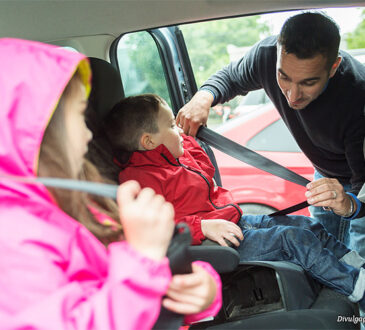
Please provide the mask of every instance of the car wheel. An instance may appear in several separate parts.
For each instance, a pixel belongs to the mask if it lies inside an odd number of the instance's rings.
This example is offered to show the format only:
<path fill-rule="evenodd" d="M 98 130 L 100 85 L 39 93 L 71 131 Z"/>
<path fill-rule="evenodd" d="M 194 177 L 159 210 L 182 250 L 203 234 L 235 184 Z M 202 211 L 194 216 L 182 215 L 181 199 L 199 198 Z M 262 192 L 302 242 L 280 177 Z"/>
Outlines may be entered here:
<path fill-rule="evenodd" d="M 258 215 L 261 214 L 270 214 L 278 210 L 276 209 L 266 205 L 258 204 L 239 204 L 239 205 L 243 212 L 243 215 L 248 214 Z"/>

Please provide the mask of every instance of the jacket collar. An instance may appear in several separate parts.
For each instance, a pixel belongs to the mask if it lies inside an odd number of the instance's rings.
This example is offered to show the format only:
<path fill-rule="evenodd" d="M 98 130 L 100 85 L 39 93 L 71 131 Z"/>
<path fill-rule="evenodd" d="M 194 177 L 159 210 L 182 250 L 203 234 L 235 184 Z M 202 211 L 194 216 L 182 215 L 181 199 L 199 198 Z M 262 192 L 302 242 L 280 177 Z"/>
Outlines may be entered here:
<path fill-rule="evenodd" d="M 169 163 L 173 165 L 179 165 L 177 160 L 170 152 L 165 145 L 161 144 L 156 148 L 152 150 L 146 151 L 137 151 L 132 154 L 127 165 L 136 167 L 141 166 L 150 165 L 161 166 L 165 166 Z"/>

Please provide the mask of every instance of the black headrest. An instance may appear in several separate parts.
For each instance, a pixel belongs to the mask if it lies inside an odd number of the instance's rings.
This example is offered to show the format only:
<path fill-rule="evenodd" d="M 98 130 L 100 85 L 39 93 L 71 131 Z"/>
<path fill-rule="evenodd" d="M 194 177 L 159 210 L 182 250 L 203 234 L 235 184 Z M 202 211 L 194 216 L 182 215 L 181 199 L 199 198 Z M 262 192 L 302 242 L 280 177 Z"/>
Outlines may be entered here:
<path fill-rule="evenodd" d="M 104 60 L 97 58 L 91 57 L 89 58 L 92 71 L 92 90 L 90 96 L 90 104 L 93 109 L 97 114 L 100 119 L 104 118 L 114 105 L 124 97 L 123 92 L 123 88 L 121 78 L 119 72 L 108 62 Z"/>
<path fill-rule="evenodd" d="M 123 97 L 123 87 L 119 72 L 108 62 L 104 60 L 96 58 L 89 58 L 92 71 L 92 89 L 90 95 L 88 108 L 86 111 L 86 124 L 93 134 L 93 137 L 89 144 L 88 152 L 86 156 L 98 169 L 103 176 L 117 183 L 118 181 L 118 174 L 120 170 L 118 166 L 113 163 L 113 152 L 109 142 L 106 137 L 101 123 L 104 118 L 116 103 L 120 101 Z"/>

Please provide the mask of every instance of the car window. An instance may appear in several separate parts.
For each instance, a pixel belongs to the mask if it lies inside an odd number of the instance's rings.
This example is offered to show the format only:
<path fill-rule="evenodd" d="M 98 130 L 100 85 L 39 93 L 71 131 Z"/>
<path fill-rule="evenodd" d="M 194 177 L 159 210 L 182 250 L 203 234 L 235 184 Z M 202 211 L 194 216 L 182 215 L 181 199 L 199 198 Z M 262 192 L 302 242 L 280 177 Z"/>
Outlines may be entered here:
<path fill-rule="evenodd" d="M 302 152 L 281 118 L 265 128 L 259 132 L 247 142 L 246 146 L 252 150 L 261 151 L 289 152 Z"/>
<path fill-rule="evenodd" d="M 254 91 L 248 93 L 247 95 L 243 97 L 241 103 L 240 101 L 240 106 L 249 105 L 261 105 L 270 102 L 269 98 L 266 95 L 265 91 L 262 89 Z"/>
<path fill-rule="evenodd" d="M 146 93 L 153 93 L 158 95 L 165 99 L 171 105 L 166 79 L 156 43 L 148 32 L 142 31 L 123 35 L 119 41 L 117 47 L 117 59 L 123 85 L 125 96 L 129 96 Z"/>

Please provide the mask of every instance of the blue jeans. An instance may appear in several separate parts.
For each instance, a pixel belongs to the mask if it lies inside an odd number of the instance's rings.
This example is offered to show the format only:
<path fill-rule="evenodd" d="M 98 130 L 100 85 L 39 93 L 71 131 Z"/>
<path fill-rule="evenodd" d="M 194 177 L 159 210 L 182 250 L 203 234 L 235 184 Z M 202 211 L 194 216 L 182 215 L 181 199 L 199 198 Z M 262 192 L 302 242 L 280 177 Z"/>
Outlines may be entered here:
<path fill-rule="evenodd" d="M 318 207 L 310 206 L 309 209 L 312 217 L 318 221 L 325 227 L 327 231 L 333 235 L 339 240 L 345 244 L 351 249 L 356 251 L 363 257 L 365 257 L 365 217 L 348 221 L 330 211 L 325 211 L 322 207 Z M 324 177 L 318 171 L 314 171 L 314 181 Z M 351 188 L 351 183 L 343 185 L 345 191 L 349 191 Z"/>
<path fill-rule="evenodd" d="M 239 252 L 241 261 L 290 261 L 300 266 L 314 278 L 329 287 L 347 296 L 352 294 L 360 270 L 339 261 L 339 259 L 350 251 L 344 244 L 335 239 L 332 235 L 328 233 L 320 223 L 311 221 L 310 218 L 302 216 L 282 216 L 272 217 L 265 215 L 248 215 L 242 217 L 238 224 L 242 230 L 244 239 L 237 250 Z"/>

